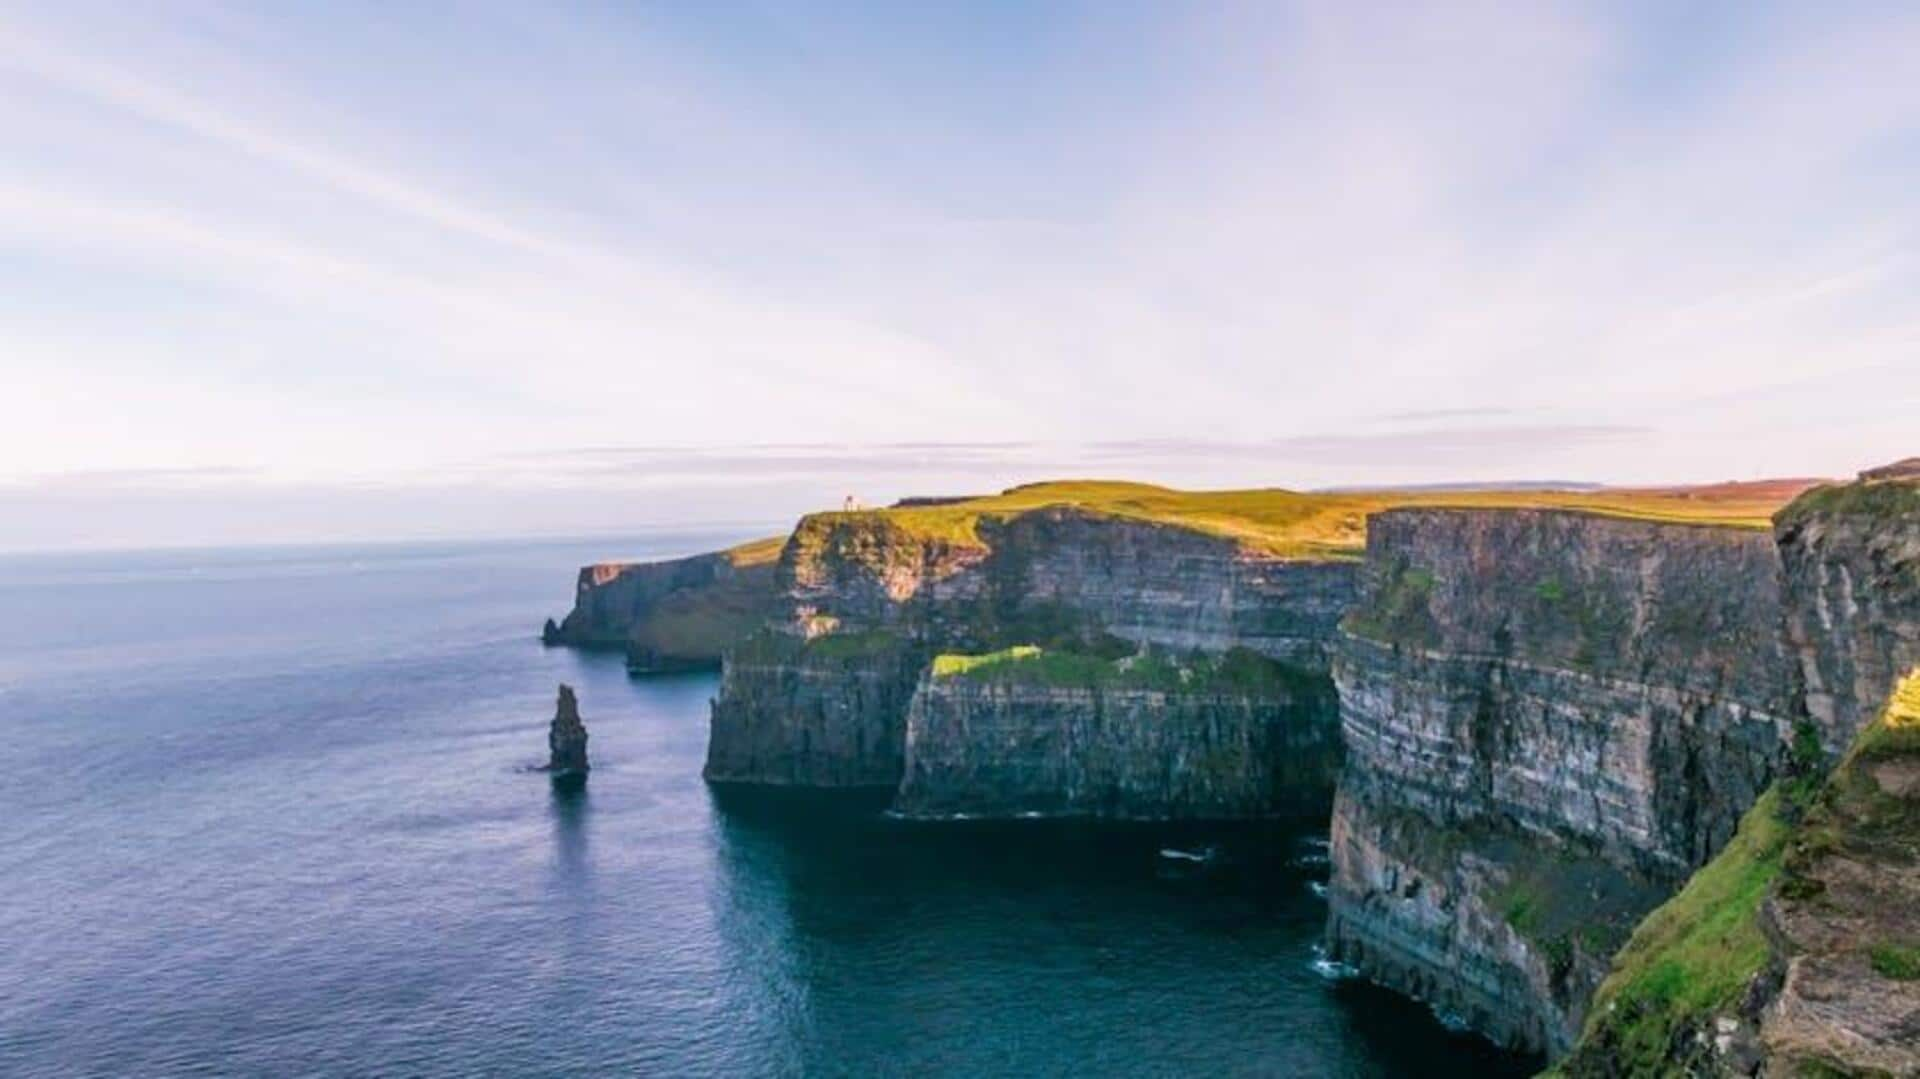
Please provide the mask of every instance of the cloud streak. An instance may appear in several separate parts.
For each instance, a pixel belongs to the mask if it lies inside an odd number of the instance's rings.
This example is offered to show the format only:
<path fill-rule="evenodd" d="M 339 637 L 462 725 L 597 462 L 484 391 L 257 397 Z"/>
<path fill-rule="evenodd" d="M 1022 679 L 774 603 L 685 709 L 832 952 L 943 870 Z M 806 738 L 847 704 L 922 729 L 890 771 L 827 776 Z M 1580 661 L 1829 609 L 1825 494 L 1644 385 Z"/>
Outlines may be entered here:
<path fill-rule="evenodd" d="M 1797 9 L 1468 5 L 1445 13 L 1313 4 L 953 9 L 739 19 L 718 8 L 554 12 L 480 2 L 455 23 L 422 13 L 102 5 L 0 6 L 0 236 L 0 354 L 12 393 L 0 398 L 0 475 L 227 468 L 302 490 L 340 486 L 714 484 L 745 498 L 760 479 L 889 490 L 1111 468 L 1180 483 L 1318 485 L 1564 475 L 1646 482 L 1831 471 L 1912 452 L 1909 386 L 1920 385 L 1920 150 L 1920 12 L 1861 4 Z"/>

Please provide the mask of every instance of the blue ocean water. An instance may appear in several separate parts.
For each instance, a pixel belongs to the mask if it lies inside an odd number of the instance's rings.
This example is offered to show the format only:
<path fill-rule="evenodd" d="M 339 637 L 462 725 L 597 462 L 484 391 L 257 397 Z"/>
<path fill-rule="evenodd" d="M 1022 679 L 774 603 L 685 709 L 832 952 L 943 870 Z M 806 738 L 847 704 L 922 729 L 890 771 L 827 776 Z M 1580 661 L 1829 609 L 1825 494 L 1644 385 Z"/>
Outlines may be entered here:
<path fill-rule="evenodd" d="M 717 798 L 699 780 L 713 676 L 629 679 L 618 658 L 541 648 L 539 622 L 564 611 L 579 563 L 702 550 L 743 536 L 664 534 L 635 539 L 0 557 L 0 1075 L 1230 1075 L 1343 1076 L 1524 1074 L 1528 1065 L 1452 1032 L 1417 1005 L 1353 982 L 1328 981 L 1311 964 L 1324 917 L 1319 822 L 1237 828 L 1041 824 L 912 826 L 867 808 L 817 800 Z M 568 795 L 537 773 L 557 681 L 578 686 L 596 768 L 584 791 Z M 1205 867 L 1158 854 L 1211 844 L 1223 855 Z"/>

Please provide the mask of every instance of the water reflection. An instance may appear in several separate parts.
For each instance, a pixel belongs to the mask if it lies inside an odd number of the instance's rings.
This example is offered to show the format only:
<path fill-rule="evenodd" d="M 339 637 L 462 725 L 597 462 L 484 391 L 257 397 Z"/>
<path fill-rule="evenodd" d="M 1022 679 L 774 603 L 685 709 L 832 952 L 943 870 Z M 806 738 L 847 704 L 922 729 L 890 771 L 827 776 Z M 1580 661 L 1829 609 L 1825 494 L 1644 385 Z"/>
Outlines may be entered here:
<path fill-rule="evenodd" d="M 552 828 L 556 880 L 577 889 L 591 882 L 591 865 L 589 850 L 588 821 L 590 801 L 585 774 L 552 777 L 549 813 Z"/>

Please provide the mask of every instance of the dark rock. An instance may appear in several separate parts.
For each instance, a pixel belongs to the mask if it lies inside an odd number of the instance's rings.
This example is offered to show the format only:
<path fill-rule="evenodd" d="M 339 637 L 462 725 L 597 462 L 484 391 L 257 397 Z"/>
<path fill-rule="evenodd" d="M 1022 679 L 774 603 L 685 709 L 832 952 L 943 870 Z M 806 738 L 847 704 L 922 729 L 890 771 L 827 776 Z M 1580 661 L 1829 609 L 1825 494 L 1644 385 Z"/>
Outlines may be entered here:
<path fill-rule="evenodd" d="M 1763 531 L 1629 520 L 1555 510 L 1393 510 L 1371 518 L 1363 592 L 1333 663 L 1348 756 L 1332 821 L 1329 947 L 1371 979 L 1427 1000 L 1500 1042 L 1558 1054 L 1572 1043 L 1611 954 L 1634 924 L 1718 850 L 1771 778 L 1791 710 L 1790 664 L 1778 637 L 1781 607 L 1774 545 Z M 1582 878 L 1598 890 L 1594 897 L 1569 891 Z"/>
<path fill-rule="evenodd" d="M 563 683 L 559 685 L 556 712 L 549 731 L 550 760 L 547 769 L 557 777 L 584 775 L 589 769 L 587 750 L 588 734 L 580 716 L 575 693 L 572 687 Z"/>
<path fill-rule="evenodd" d="M 729 652 L 713 712 L 707 778 L 717 782 L 829 787 L 896 786 L 903 780 L 909 710 L 931 657 L 942 652 L 977 653 L 1017 644 L 1040 644 L 1059 652 L 1125 653 L 1141 647 L 1218 656 L 1241 648 L 1311 673 L 1320 683 L 1306 692 L 1177 701 L 1185 726 L 1147 731 L 1165 695 L 1025 695 L 1010 707 L 999 750 L 984 743 L 971 754 L 953 732 L 998 703 L 962 694 L 927 702 L 921 773 L 910 801 L 917 812 L 998 815 L 1035 801 L 1098 815 L 1192 816 L 1268 810 L 1297 792 L 1272 790 L 1273 766 L 1259 759 L 1259 746 L 1311 747 L 1313 766 L 1299 769 L 1307 799 L 1324 808 L 1334 727 L 1325 653 L 1358 582 L 1358 564 L 1346 559 L 1285 559 L 1246 550 L 1230 539 L 1176 526 L 1057 506 L 980 522 L 977 543 L 915 534 L 881 514 L 822 514 L 801 521 L 782 556 L 777 582 L 783 605 L 782 622 Z M 1038 761 L 1001 791 L 980 790 L 978 804 L 963 804 L 974 772 L 1022 765 L 1008 756 L 1022 736 L 1072 715 L 1099 744 L 1082 746 L 1087 764 L 1130 795 L 1111 799 L 1044 787 L 1078 769 L 1064 746 L 1050 766 Z M 1206 762 L 1205 782 L 1144 780 L 1173 762 Z M 1150 746 L 1167 755 L 1149 768 L 1141 754 Z M 1114 721 L 1091 722 L 1111 704 Z"/>
<path fill-rule="evenodd" d="M 625 651 L 635 674 L 716 668 L 722 652 L 754 631 L 775 613 L 773 549 L 765 543 L 659 562 L 593 564 L 580 569 L 573 608 L 560 622 L 549 621 L 543 633 L 544 642 L 596 650 Z"/>

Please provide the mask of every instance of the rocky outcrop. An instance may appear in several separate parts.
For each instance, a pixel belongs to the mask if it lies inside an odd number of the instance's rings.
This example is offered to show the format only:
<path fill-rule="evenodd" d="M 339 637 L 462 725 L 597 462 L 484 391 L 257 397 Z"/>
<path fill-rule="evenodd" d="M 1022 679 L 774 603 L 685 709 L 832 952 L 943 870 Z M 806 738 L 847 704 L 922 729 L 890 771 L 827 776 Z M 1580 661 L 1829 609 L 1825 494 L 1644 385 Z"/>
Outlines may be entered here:
<path fill-rule="evenodd" d="M 773 555 L 777 545 L 766 543 L 660 562 L 593 564 L 580 569 L 573 608 L 559 624 L 549 619 L 541 635 L 547 644 L 624 650 L 631 670 L 644 673 L 716 668 L 725 649 L 754 631 L 777 611 Z"/>
<path fill-rule="evenodd" d="M 1393 510 L 1371 519 L 1362 596 L 1333 662 L 1348 758 L 1333 819 L 1330 950 L 1375 980 L 1416 995 L 1509 1045 L 1559 1053 L 1572 1043 L 1609 954 L 1641 915 L 1721 846 L 1773 774 L 1792 697 L 1777 631 L 1781 613 L 1773 544 L 1763 531 L 1651 522 L 1559 510 Z"/>
<path fill-rule="evenodd" d="M 1750 811 L 1734 841 L 1634 932 L 1596 998 L 1593 1018 L 1574 1051 L 1557 1069 L 1567 1078 L 1681 1074 L 1701 1076 L 1920 1076 L 1920 669 L 1915 670 L 1828 776 L 1816 741 L 1809 738 L 1795 770 Z"/>
<path fill-rule="evenodd" d="M 555 715 L 550 725 L 548 742 L 550 752 L 548 770 L 558 777 L 584 775 L 589 769 L 587 750 L 588 734 L 580 715 L 575 692 L 572 687 L 563 683 L 559 685 Z"/>
<path fill-rule="evenodd" d="M 1143 645 L 1218 653 L 1237 646 L 1302 664 L 1318 664 L 1356 590 L 1359 565 L 1348 559 L 1282 559 L 1254 554 L 1226 536 L 1063 505 L 978 521 L 976 538 L 919 534 L 878 513 L 820 514 L 802 521 L 781 560 L 780 582 L 796 625 L 859 629 L 884 628 L 940 648 L 994 648 L 1028 635 L 1057 633 L 1071 621 Z"/>
<path fill-rule="evenodd" d="M 708 776 L 718 781 L 829 786 L 897 785 L 905 778 L 909 706 L 919 688 L 928 687 L 922 728 L 927 773 L 902 796 L 916 813 L 1039 812 L 1028 804 L 1050 800 L 1057 811 L 1165 816 L 1226 813 L 1230 804 L 1269 811 L 1275 796 L 1260 794 L 1278 766 L 1258 753 L 1294 744 L 1278 726 L 1301 725 L 1301 742 L 1330 752 L 1325 649 L 1354 590 L 1358 566 L 1345 559 L 1290 561 L 1253 554 L 1229 537 L 1068 506 L 1047 506 L 942 529 L 879 512 L 819 514 L 802 520 L 783 552 L 776 576 L 785 607 L 768 632 L 730 653 L 713 714 Z M 1070 656 L 1115 658 L 1144 650 L 1218 657 L 1238 648 L 1318 675 L 1312 690 L 1207 700 L 1114 691 L 1048 703 L 1043 695 L 971 697 L 923 678 L 934 655 L 987 652 L 1012 645 L 1039 645 Z M 959 773 L 991 768 L 989 747 L 964 760 L 952 735 L 956 724 L 988 723 L 987 709 L 1005 704 L 1003 736 L 1050 720 L 1079 725 L 1060 732 L 1059 753 L 1085 755 L 1050 774 L 1042 764 L 1015 791 L 948 781 Z M 1158 753 L 1162 772 L 1170 761 L 1229 761 L 1231 743 L 1256 749 L 1238 780 L 1162 781 L 1157 793 L 1119 762 Z M 1095 798 L 1085 784 L 1110 782 L 1139 795 Z M 1156 707 L 1185 708 L 1180 725 L 1160 726 Z M 1045 794 L 1037 785 L 1042 774 L 1078 787 Z M 1316 791 L 1325 799 L 1324 764 L 1299 768 L 1303 777 L 1318 767 Z"/>
<path fill-rule="evenodd" d="M 1864 473 L 1862 482 L 1818 488 L 1799 498 L 1775 517 L 1775 530 L 1784 569 L 1787 637 L 1802 684 L 1806 711 L 1820 729 L 1824 744 L 1831 753 L 1842 749 L 1874 714 L 1898 675 L 1920 661 L 1920 477 L 1911 461 Z"/>
<path fill-rule="evenodd" d="M 842 789 L 894 787 L 902 770 L 904 715 L 926 655 L 909 644 L 882 634 L 840 635 L 811 640 L 780 632 L 763 631 L 729 651 L 711 714 L 708 756 L 703 775 L 709 782 Z"/>
<path fill-rule="evenodd" d="M 1325 807 L 1339 764 L 1338 714 L 1330 683 L 1243 649 L 1218 658 L 1178 659 L 1152 654 L 1108 662 L 1092 657 L 1016 656 L 950 672 L 937 665 L 922 676 L 906 715 L 904 775 L 894 809 L 906 816 L 1094 816 L 1119 819 L 1250 818 Z"/>

